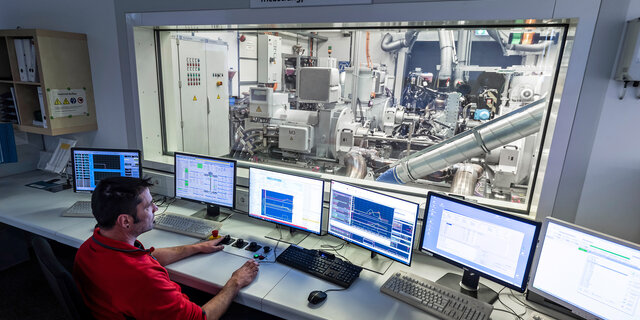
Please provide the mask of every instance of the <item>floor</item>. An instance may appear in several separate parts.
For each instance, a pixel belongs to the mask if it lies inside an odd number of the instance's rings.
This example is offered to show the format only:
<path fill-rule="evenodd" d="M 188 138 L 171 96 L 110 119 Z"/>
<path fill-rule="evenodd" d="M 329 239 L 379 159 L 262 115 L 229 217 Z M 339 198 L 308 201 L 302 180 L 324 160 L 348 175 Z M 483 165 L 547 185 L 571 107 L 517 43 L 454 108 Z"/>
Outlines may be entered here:
<path fill-rule="evenodd" d="M 0 320 L 9 319 L 29 320 L 34 319 L 66 319 L 64 311 L 60 306 L 40 269 L 32 249 L 29 249 L 30 260 L 0 271 Z M 276 320 L 280 318 L 234 303 L 223 318 L 231 320 L 240 319 L 263 319 Z M 72 266 L 75 249 L 58 243 L 54 241 L 49 241 L 57 257 L 69 271 Z M 212 296 L 206 293 L 190 288 L 184 288 L 184 292 L 195 302 L 201 304 L 209 300 Z"/>

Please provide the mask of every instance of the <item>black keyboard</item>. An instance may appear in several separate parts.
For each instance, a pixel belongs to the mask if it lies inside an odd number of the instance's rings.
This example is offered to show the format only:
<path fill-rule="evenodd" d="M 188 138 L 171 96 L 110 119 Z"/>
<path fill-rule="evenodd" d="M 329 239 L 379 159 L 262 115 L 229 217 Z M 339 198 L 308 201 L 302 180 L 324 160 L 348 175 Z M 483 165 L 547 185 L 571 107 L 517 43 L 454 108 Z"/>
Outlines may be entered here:
<path fill-rule="evenodd" d="M 391 276 L 380 289 L 380 291 L 431 314 L 441 319 L 450 320 L 488 320 L 493 309 L 493 306 L 468 296 L 416 275 L 400 271 Z"/>
<path fill-rule="evenodd" d="M 277 257 L 276 261 L 283 264 L 308 273 L 342 287 L 347 288 L 358 278 L 362 268 L 337 258 L 333 255 L 316 250 L 310 250 L 293 245 L 291 245 Z"/>

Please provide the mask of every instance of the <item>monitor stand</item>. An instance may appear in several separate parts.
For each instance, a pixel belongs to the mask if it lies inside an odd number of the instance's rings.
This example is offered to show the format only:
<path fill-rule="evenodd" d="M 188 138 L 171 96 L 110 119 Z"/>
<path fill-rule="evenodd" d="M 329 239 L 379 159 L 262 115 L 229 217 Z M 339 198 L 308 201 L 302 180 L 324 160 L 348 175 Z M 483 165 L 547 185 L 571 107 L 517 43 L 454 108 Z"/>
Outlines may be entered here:
<path fill-rule="evenodd" d="M 339 258 L 341 256 L 353 264 L 382 275 L 387 271 L 392 264 L 393 260 L 366 249 L 355 246 L 345 245 L 342 249 L 335 251 L 323 249 L 334 254 L 334 251 Z"/>
<path fill-rule="evenodd" d="M 220 222 L 226 220 L 232 214 L 220 211 L 220 207 L 216 205 L 209 205 L 204 209 L 200 210 L 190 216 Z"/>
<path fill-rule="evenodd" d="M 293 228 L 283 228 L 276 226 L 273 230 L 264 236 L 267 238 L 283 242 L 297 245 L 308 236 L 308 233 L 303 231 L 298 231 Z"/>
<path fill-rule="evenodd" d="M 492 304 L 498 299 L 498 295 L 495 291 L 484 285 L 479 283 L 480 275 L 471 271 L 465 270 L 463 276 L 449 272 L 435 282 L 439 284 L 479 300 L 487 303 Z"/>

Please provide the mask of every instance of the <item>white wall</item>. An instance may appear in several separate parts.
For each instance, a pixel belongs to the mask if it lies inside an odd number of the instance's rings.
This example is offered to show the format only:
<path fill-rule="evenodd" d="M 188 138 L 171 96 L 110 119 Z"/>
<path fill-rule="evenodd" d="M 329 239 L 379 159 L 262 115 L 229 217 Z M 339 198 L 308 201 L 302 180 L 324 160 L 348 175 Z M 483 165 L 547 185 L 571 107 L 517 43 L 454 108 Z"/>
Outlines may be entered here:
<path fill-rule="evenodd" d="M 597 131 L 579 204 L 575 223 L 606 233 L 614 235 L 640 244 L 640 143 L 637 130 L 640 119 L 640 100 L 635 98 L 635 90 L 630 85 L 624 100 L 619 100 L 618 95 L 622 87 L 620 82 L 610 79 L 598 125 Z M 640 16 L 640 1 L 631 1 L 627 13 L 627 20 L 636 18 Z"/>
<path fill-rule="evenodd" d="M 17 26 L 24 28 L 38 28 L 87 34 L 98 125 L 99 131 L 69 135 L 78 140 L 78 146 L 84 146 L 122 148 L 127 147 L 127 135 L 125 122 L 123 92 L 116 29 L 115 14 L 113 1 L 89 0 L 65 0 L 55 1 L 33 0 L 24 0 L 20 1 L 2 1 L 2 8 L 0 12 L 0 29 L 13 29 Z M 55 148 L 58 139 L 46 137 L 47 149 Z"/>

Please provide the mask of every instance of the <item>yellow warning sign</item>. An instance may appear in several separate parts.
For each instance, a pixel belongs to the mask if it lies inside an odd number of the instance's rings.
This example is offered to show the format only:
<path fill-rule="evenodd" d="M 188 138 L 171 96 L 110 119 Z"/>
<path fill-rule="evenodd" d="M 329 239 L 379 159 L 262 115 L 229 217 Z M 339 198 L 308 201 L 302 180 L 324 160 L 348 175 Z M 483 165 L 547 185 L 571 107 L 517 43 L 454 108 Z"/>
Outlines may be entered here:
<path fill-rule="evenodd" d="M 293 141 L 293 137 L 291 135 L 290 140 Z"/>
<path fill-rule="evenodd" d="M 193 98 L 193 101 L 197 101 L 197 99 L 195 95 Z"/>
<path fill-rule="evenodd" d="M 57 98 L 56 97 L 55 105 L 61 105 L 61 103 L 59 99 Z"/>
<path fill-rule="evenodd" d="M 256 110 L 256 112 L 262 112 L 261 108 L 260 107 L 259 105 Z"/>
<path fill-rule="evenodd" d="M 64 105 L 66 105 L 70 104 L 68 99 L 66 97 L 63 102 Z"/>
<path fill-rule="evenodd" d="M 217 95 L 217 99 L 220 99 L 220 95 Z"/>

